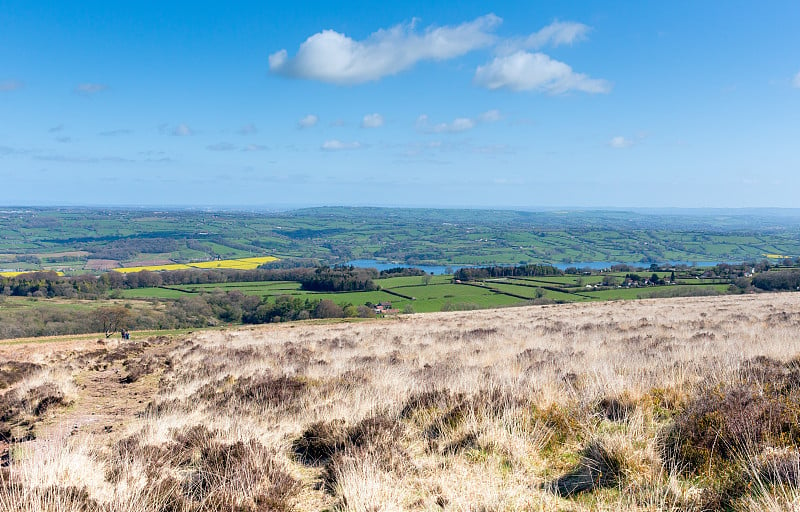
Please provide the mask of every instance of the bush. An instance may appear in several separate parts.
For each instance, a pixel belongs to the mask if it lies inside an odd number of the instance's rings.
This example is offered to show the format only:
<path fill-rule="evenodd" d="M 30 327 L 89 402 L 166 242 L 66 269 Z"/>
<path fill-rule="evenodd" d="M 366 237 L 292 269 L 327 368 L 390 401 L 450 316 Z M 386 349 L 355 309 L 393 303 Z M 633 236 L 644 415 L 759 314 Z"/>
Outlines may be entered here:
<path fill-rule="evenodd" d="M 730 462 L 749 453 L 760 453 L 765 446 L 793 446 L 800 442 L 800 381 L 796 361 L 785 364 L 763 357 L 745 363 L 744 373 L 738 381 L 702 385 L 676 417 L 674 423 L 665 433 L 663 446 L 669 463 L 678 468 L 685 468 L 693 473 L 717 464 Z"/>
<path fill-rule="evenodd" d="M 618 455 L 609 451 L 604 445 L 598 442 L 592 442 L 582 451 L 580 461 L 574 469 L 545 486 L 560 496 L 571 496 L 604 487 L 613 487 L 617 485 L 621 476 L 622 461 Z"/>

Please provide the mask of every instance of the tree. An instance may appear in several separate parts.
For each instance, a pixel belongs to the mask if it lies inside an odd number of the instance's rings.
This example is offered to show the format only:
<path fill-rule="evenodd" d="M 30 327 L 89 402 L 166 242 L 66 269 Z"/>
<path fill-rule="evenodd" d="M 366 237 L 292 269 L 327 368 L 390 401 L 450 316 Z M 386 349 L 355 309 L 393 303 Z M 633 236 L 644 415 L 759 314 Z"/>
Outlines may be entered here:
<path fill-rule="evenodd" d="M 345 315 L 343 309 L 332 301 L 328 299 L 324 299 L 319 302 L 314 311 L 314 318 L 341 318 Z"/>
<path fill-rule="evenodd" d="M 601 284 L 603 286 L 617 286 L 619 282 L 617 278 L 615 276 L 611 275 L 604 275 L 602 279 Z"/>
<path fill-rule="evenodd" d="M 423 284 L 427 286 L 430 282 L 432 277 L 432 275 L 428 273 L 426 273 L 422 276 L 422 280 Z"/>
<path fill-rule="evenodd" d="M 102 307 L 97 309 L 96 316 L 107 339 L 108 338 L 119 330 L 125 327 L 130 315 L 130 311 L 122 306 L 112 306 L 110 307 Z"/>
<path fill-rule="evenodd" d="M 359 305 L 357 308 L 358 317 L 363 318 L 375 318 L 376 316 L 373 308 L 367 305 Z"/>

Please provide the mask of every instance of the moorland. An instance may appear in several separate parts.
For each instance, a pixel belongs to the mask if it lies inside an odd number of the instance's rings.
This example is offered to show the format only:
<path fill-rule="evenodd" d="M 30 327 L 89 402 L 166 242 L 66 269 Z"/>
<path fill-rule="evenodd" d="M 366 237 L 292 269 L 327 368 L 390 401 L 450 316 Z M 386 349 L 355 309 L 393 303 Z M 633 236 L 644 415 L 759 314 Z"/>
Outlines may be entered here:
<path fill-rule="evenodd" d="M 0 447 L 0 511 L 403 510 L 782 510 L 797 510 L 800 479 L 800 368 L 797 330 L 800 325 L 800 294 L 766 294 L 650 299 L 636 301 L 562 304 L 476 311 L 406 315 L 354 323 L 284 323 L 134 339 L 61 338 L 0 344 L 3 436 L 11 440 Z"/>

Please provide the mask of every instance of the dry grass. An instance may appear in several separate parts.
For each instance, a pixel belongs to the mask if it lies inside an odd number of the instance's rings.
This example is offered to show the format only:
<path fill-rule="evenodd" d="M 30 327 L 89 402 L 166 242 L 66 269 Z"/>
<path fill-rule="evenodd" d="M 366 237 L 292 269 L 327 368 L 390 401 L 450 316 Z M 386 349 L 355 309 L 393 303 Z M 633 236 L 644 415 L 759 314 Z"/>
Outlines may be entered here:
<path fill-rule="evenodd" d="M 36 441 L 13 442 L 0 469 L 0 510 L 187 511 L 222 510 L 573 510 L 797 510 L 800 505 L 800 338 L 800 293 L 585 304 L 404 316 L 393 320 L 321 325 L 280 325 L 196 333 L 185 338 L 44 355 L 39 347 L 37 365 L 14 365 L 34 373 L 24 378 L 7 377 L 6 394 L 25 413 Z M 113 429 L 70 432 L 71 424 L 101 403 L 113 410 L 115 397 L 127 396 Z M 36 416 L 36 390 L 49 385 L 64 395 Z M 108 387 L 106 401 L 85 398 L 94 382 Z"/>

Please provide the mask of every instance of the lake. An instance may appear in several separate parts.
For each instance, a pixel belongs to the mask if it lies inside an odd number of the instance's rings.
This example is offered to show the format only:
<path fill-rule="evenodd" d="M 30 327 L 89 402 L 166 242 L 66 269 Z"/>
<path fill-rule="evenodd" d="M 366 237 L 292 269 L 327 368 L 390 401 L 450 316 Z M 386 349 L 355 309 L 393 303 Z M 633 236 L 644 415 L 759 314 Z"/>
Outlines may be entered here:
<path fill-rule="evenodd" d="M 358 259 L 349 261 L 345 264 L 362 268 L 375 268 L 380 271 L 399 267 L 408 268 L 418 268 L 426 272 L 438 275 L 445 274 L 445 270 L 449 267 L 453 272 L 463 268 L 475 267 L 477 265 L 410 265 L 398 262 L 389 262 L 367 259 Z M 600 262 L 599 262 L 579 262 L 575 263 L 555 263 L 554 266 L 562 270 L 571 267 L 575 267 L 579 269 L 588 268 L 594 270 L 601 270 L 619 264 L 627 264 L 633 267 L 649 268 L 649 263 Z M 671 261 L 665 263 L 671 265 L 682 265 L 704 267 L 712 267 L 722 262 L 698 261 L 694 262 L 686 261 Z"/>

